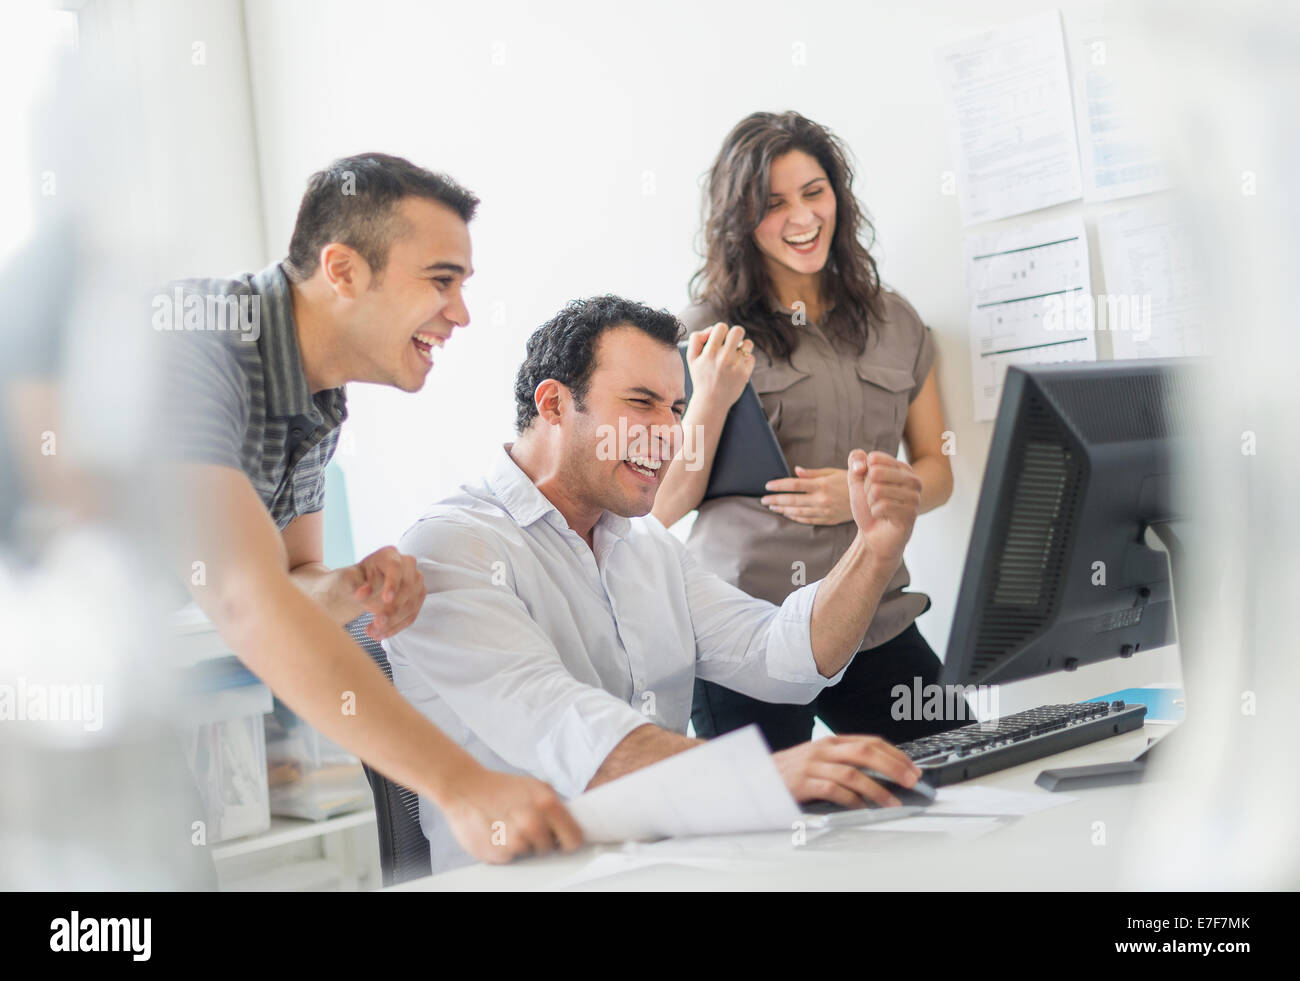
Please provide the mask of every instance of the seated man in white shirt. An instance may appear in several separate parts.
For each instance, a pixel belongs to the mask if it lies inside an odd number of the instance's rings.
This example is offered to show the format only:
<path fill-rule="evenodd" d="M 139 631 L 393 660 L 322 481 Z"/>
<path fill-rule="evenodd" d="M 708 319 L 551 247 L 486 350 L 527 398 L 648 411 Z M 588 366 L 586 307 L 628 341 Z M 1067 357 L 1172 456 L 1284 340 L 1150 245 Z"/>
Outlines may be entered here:
<path fill-rule="evenodd" d="M 856 540 L 826 578 L 793 592 L 780 607 L 750 596 L 696 565 L 679 541 L 650 514 L 662 466 L 672 459 L 681 437 L 685 374 L 676 344 L 681 325 L 673 316 L 614 296 L 574 302 L 531 336 L 516 383 L 518 439 L 502 448 L 486 479 L 431 507 L 401 539 L 400 551 L 415 556 L 429 592 L 416 622 L 386 641 L 396 686 L 419 710 L 487 767 L 542 778 L 567 798 L 697 744 L 685 735 L 697 675 L 766 701 L 807 703 L 839 677 L 856 651 L 896 568 L 918 512 L 920 481 L 906 464 L 885 454 L 855 450 L 847 461 Z M 899 802 L 864 769 L 911 788 L 920 772 L 901 751 L 872 736 L 834 736 L 773 754 L 779 770 L 796 800 L 829 800 L 849 807 Z M 421 798 L 421 819 L 436 872 L 470 862 L 431 803 Z"/>

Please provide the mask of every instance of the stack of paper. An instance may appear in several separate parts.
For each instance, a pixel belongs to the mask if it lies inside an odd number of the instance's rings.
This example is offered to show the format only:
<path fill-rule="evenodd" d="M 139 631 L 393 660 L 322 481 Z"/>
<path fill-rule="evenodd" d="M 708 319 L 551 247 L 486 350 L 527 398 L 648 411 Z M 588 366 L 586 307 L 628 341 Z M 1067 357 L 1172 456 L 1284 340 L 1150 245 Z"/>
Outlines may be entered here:
<path fill-rule="evenodd" d="M 612 842 L 680 836 L 793 829 L 801 814 L 785 785 L 756 726 L 749 726 L 658 762 L 576 797 L 567 805 L 589 843 Z"/>

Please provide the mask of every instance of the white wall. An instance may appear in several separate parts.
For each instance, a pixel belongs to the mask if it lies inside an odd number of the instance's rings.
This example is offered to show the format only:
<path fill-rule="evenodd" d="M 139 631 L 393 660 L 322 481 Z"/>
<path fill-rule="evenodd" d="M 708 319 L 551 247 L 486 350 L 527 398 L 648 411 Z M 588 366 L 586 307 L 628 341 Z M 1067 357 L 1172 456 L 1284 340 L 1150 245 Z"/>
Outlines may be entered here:
<path fill-rule="evenodd" d="M 162 278 L 224 275 L 261 267 L 267 260 L 262 233 L 264 218 L 261 206 L 241 2 L 237 0 L 207 0 L 178 3 L 171 0 L 89 0 L 77 9 L 82 53 L 109 63 L 104 74 L 119 81 L 121 103 L 98 106 L 103 132 L 69 134 L 69 139 L 109 139 L 114 165 L 131 170 L 128 186 L 148 189 L 115 203 L 135 235 L 149 245 L 154 275 Z"/>
<path fill-rule="evenodd" d="M 940 386 L 949 426 L 958 436 L 953 500 L 920 521 L 907 555 L 915 586 L 935 601 L 919 625 L 936 649 L 944 649 L 992 425 L 973 421 L 959 214 L 955 197 L 940 194 L 940 175 L 953 166 L 934 54 L 937 46 L 1047 8 L 1034 0 L 951 0 L 908 6 L 882 3 L 666 3 L 622 8 L 605 3 L 349 3 L 281 0 L 245 4 L 268 255 L 283 255 L 306 176 L 333 157 L 369 149 L 397 153 L 461 179 L 485 201 L 473 228 L 476 274 L 467 293 L 474 322 L 449 345 L 424 391 L 415 397 L 362 385 L 350 389 L 351 433 L 339 457 L 348 477 L 358 554 L 395 540 L 429 501 L 480 475 L 495 445 L 511 437 L 511 383 L 529 333 L 572 297 L 613 291 L 675 310 L 686 304 L 686 281 L 695 268 L 700 178 L 730 127 L 750 111 L 795 108 L 844 136 L 860 162 L 856 188 L 877 223 L 882 276 L 913 303 L 938 336 Z M 1089 696 L 1175 674 L 1176 664 L 1165 653 L 1014 686 L 1002 694 L 1002 708 Z M 1098 207 L 1074 203 L 1034 215 L 1097 214 L 1133 204 Z M 1067 34 L 1092 4 L 1061 3 Z M 1094 289 L 1104 288 L 1094 248 Z"/>

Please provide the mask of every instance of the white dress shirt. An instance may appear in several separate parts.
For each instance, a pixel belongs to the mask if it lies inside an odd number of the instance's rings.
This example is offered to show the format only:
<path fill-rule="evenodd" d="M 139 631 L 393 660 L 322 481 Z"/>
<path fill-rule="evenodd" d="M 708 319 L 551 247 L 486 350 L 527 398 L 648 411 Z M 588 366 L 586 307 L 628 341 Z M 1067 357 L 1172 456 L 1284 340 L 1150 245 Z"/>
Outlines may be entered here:
<path fill-rule="evenodd" d="M 810 618 L 818 582 L 794 591 L 780 607 L 746 594 L 698 566 L 679 541 L 652 516 L 629 520 L 606 511 L 594 527 L 594 552 L 503 449 L 486 479 L 431 507 L 401 539 L 399 550 L 415 557 L 429 591 L 417 620 L 385 643 L 397 689 L 443 731 L 490 769 L 531 775 L 551 784 L 564 798 L 580 794 L 617 743 L 646 722 L 685 735 L 697 675 L 767 702 L 808 703 L 843 674 L 823 678 L 811 653 Z M 436 872 L 470 862 L 430 801 L 421 797 L 420 812 Z"/>

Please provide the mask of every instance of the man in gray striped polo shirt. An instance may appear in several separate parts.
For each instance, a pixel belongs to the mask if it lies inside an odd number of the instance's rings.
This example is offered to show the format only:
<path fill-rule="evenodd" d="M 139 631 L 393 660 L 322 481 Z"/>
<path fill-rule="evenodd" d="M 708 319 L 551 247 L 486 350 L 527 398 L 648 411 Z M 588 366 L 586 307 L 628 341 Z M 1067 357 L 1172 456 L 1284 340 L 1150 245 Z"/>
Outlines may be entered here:
<path fill-rule="evenodd" d="M 182 330 L 185 304 L 203 312 L 202 331 L 175 345 L 168 362 L 169 428 L 173 431 L 172 458 L 216 464 L 244 471 L 281 533 L 298 519 L 321 512 L 324 505 L 324 470 L 336 448 L 340 425 L 347 415 L 345 390 L 341 387 L 312 393 L 306 378 L 296 336 L 290 280 L 279 262 L 259 272 L 234 279 L 185 280 L 155 298 L 155 330 Z M 409 600 L 410 583 L 402 582 L 403 600 Z M 394 623 L 391 634 L 406 624 Z"/>
<path fill-rule="evenodd" d="M 179 281 L 153 301 L 152 323 L 165 351 L 163 431 L 164 497 L 180 513 L 167 513 L 171 557 L 198 602 L 236 653 L 291 708 L 383 774 L 437 801 L 467 851 L 485 861 L 504 861 L 516 855 L 578 845 L 581 833 L 552 790 L 541 782 L 486 770 L 403 700 L 340 626 L 369 609 L 374 639 L 392 636 L 416 618 L 425 597 L 424 577 L 413 558 L 387 546 L 348 568 L 330 570 L 323 563 L 324 472 L 347 414 L 344 384 L 360 380 L 418 392 L 433 364 L 433 351 L 469 320 L 460 288 L 472 271 L 469 227 L 478 199 L 449 179 L 385 154 L 365 154 L 336 161 L 309 179 L 285 261 L 237 279 Z"/>

